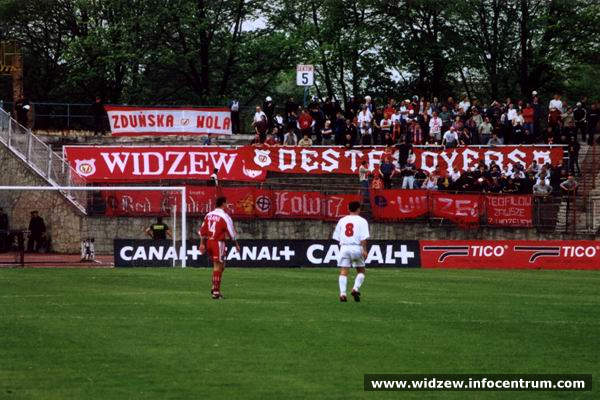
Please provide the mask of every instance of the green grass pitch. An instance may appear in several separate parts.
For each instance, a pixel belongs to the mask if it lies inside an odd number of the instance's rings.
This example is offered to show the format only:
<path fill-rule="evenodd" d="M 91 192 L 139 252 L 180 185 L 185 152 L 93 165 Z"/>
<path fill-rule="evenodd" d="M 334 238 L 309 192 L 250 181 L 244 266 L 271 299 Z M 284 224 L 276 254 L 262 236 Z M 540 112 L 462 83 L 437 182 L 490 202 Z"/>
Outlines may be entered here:
<path fill-rule="evenodd" d="M 453 399 L 576 399 L 599 398 L 600 355 L 600 273 L 588 271 L 549 271 L 368 269 L 361 303 L 338 303 L 336 269 L 226 269 L 223 279 L 223 302 L 209 299 L 210 271 L 206 269 L 126 269 L 115 270 L 46 269 L 0 269 L 0 399 L 410 399 L 448 398 Z M 593 373 L 595 388 L 593 392 L 363 392 L 363 373 Z"/>

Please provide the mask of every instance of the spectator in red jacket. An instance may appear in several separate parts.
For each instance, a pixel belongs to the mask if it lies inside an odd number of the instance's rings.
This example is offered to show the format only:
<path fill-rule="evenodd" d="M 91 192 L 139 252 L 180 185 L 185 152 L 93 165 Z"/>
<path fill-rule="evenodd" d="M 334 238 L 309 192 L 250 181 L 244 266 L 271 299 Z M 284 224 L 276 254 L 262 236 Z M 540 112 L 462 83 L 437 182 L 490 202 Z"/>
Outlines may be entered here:
<path fill-rule="evenodd" d="M 263 143 L 266 139 L 266 137 L 268 129 L 268 124 L 266 116 L 262 116 L 261 119 L 256 122 L 255 122 L 254 126 L 255 130 L 255 134 L 258 134 L 260 138 L 261 143 Z"/>
<path fill-rule="evenodd" d="M 524 122 L 523 127 L 525 131 L 526 136 L 528 140 L 524 143 L 532 143 L 532 140 L 534 132 L 534 118 L 535 110 L 528 101 L 522 111 L 522 115 Z"/>
<path fill-rule="evenodd" d="M 561 128 L 562 122 L 562 115 L 560 111 L 556 108 L 552 108 L 549 113 L 548 116 L 548 126 L 552 128 L 553 130 L 557 130 Z"/>
<path fill-rule="evenodd" d="M 312 129 L 315 124 L 315 121 L 309 113 L 307 109 L 303 109 L 301 114 L 297 120 L 297 126 L 300 131 L 301 136 L 307 135 L 310 137 L 312 134 Z"/>

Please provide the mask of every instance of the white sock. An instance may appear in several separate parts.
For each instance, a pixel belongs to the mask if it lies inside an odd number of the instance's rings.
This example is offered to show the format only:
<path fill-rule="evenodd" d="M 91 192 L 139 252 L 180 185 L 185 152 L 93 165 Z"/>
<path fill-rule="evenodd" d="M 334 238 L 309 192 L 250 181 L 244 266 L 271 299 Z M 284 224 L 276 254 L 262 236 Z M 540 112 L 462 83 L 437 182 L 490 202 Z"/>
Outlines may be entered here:
<path fill-rule="evenodd" d="M 347 282 L 347 276 L 343 275 L 339 275 L 339 283 L 340 293 L 341 295 L 345 295 L 346 294 Z"/>
<path fill-rule="evenodd" d="M 358 273 L 356 276 L 354 285 L 353 290 L 358 291 L 364 281 L 365 275 L 364 273 Z"/>

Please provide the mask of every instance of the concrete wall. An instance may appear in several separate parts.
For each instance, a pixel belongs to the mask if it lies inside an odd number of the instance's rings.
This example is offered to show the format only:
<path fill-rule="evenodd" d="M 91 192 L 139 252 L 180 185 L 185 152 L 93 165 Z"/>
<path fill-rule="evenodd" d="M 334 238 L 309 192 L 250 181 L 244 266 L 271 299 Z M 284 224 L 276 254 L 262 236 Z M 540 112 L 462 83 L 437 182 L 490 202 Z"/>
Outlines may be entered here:
<path fill-rule="evenodd" d="M 538 240 L 565 239 L 562 234 L 542 234 L 533 229 L 523 229 L 483 228 L 475 230 L 462 230 L 455 227 L 432 227 L 426 222 L 410 222 L 406 223 L 370 223 L 371 239 L 408 239 L 417 240 L 421 239 L 438 240 L 492 239 Z M 234 222 L 241 239 L 330 239 L 336 223 L 306 220 L 243 220 Z M 112 238 L 145 238 L 144 229 L 154 221 L 150 218 L 99 218 L 95 217 L 86 219 L 90 234 L 96 238 L 96 252 L 101 253 L 112 253 Z M 188 238 L 194 241 L 199 240 L 196 232 L 201 221 L 197 218 L 192 218 L 188 223 Z M 180 232 L 179 223 L 176 229 Z M 582 237 L 578 239 L 588 239 Z"/>
<path fill-rule="evenodd" d="M 60 252 L 79 252 L 80 246 L 80 239 L 79 235 L 81 224 L 80 212 L 59 193 L 54 191 L 0 191 L 0 206 L 7 212 L 11 229 L 28 229 L 31 211 L 36 210 L 45 221 L 48 233 L 51 238 L 54 250 Z M 0 186 L 48 186 L 47 182 L 33 171 L 21 160 L 5 147 L 0 144 Z"/>

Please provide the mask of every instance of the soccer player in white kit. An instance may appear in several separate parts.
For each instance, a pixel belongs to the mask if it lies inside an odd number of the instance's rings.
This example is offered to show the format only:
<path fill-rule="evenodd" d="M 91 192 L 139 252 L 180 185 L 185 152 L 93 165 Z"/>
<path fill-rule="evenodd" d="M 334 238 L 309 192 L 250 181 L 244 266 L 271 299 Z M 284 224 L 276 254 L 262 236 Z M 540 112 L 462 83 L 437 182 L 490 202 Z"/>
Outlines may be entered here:
<path fill-rule="evenodd" d="M 338 263 L 340 270 L 339 280 L 340 298 L 340 302 L 347 302 L 346 291 L 348 275 L 350 267 L 356 268 L 357 273 L 351 294 L 356 302 L 360 301 L 360 289 L 365 277 L 365 260 L 367 256 L 367 248 L 366 241 L 369 237 L 369 229 L 368 222 L 360 215 L 361 204 L 358 202 L 350 202 L 349 209 L 350 214 L 341 218 L 337 224 L 332 238 L 340 243 L 340 249 Z"/>

